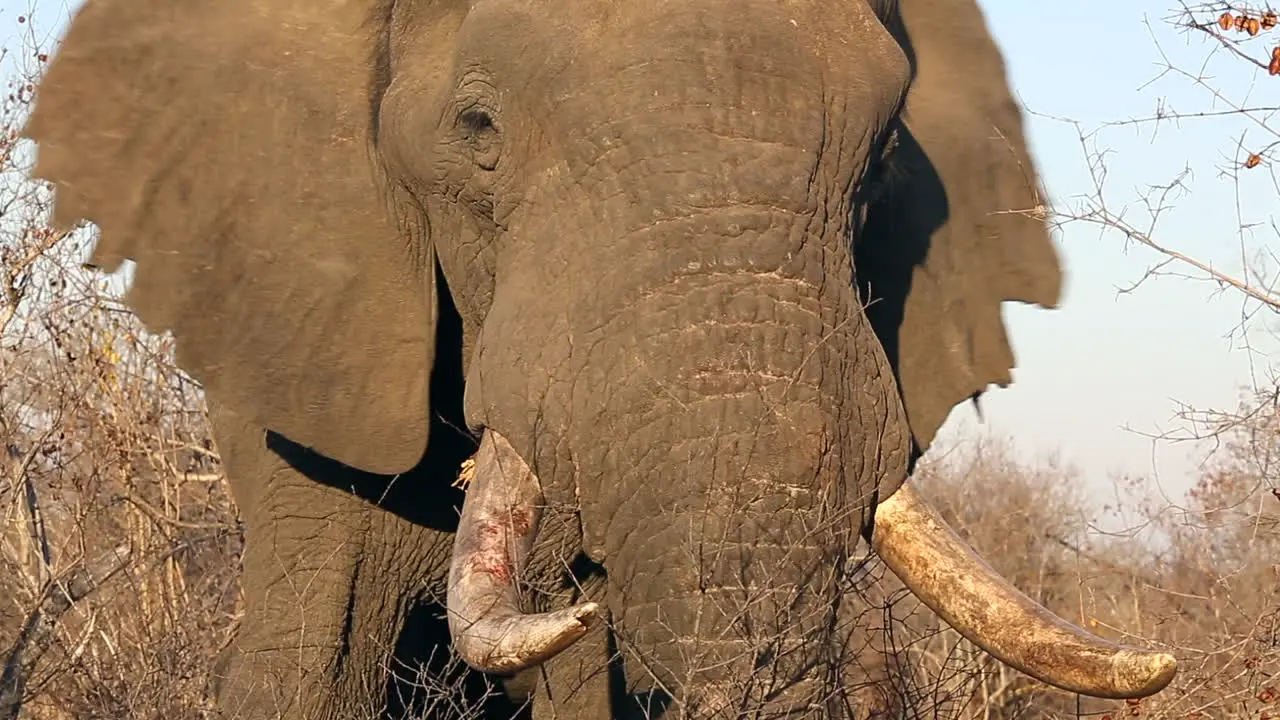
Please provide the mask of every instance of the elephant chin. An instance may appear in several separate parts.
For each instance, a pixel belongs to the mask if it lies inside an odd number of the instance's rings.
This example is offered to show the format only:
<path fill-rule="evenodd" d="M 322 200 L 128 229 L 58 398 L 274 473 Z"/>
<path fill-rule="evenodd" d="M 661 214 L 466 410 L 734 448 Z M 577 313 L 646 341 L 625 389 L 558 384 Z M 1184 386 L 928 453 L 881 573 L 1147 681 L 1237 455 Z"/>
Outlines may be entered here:
<path fill-rule="evenodd" d="M 1176 661 L 1171 655 L 1122 646 L 1091 634 L 1046 609 L 1021 592 L 985 563 L 908 484 L 876 506 L 871 544 L 886 564 L 920 600 L 930 607 L 962 635 L 1004 663 L 1049 684 L 1068 691 L 1104 698 L 1137 698 L 1154 694 L 1167 686 L 1176 673 Z M 457 653 L 475 670 L 510 673 L 545 662 L 580 639 L 602 615 L 602 609 L 592 602 L 549 613 L 525 614 L 520 611 L 516 582 L 537 533 L 542 495 L 539 479 L 500 433 L 487 429 L 477 453 L 464 472 L 471 477 L 454 546 L 448 593 L 449 623 Z"/>

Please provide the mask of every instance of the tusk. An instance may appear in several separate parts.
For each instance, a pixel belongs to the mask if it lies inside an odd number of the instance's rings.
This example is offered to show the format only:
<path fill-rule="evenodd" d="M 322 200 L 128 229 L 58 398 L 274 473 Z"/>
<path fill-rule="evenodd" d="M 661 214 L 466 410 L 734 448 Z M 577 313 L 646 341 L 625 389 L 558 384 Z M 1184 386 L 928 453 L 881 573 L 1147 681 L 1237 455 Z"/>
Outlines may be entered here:
<path fill-rule="evenodd" d="M 524 568 L 539 526 L 543 500 L 539 480 L 504 437 L 492 430 L 486 430 L 471 468 L 464 468 L 464 474 L 474 473 L 468 487 L 453 548 L 447 596 L 448 622 L 456 652 L 470 667 L 485 672 L 512 673 L 544 662 L 579 640 L 601 616 L 600 605 L 591 602 L 548 613 L 524 614 L 519 610 L 519 598 L 515 583 Z"/>
<path fill-rule="evenodd" d="M 1174 656 L 1120 645 L 1091 634 L 1052 613 L 1021 592 L 985 563 L 909 485 L 905 485 L 876 507 L 872 545 L 884 562 L 921 601 L 931 608 L 962 635 L 1004 663 L 1046 683 L 1068 691 L 1104 698 L 1140 698 L 1159 692 L 1169 684 L 1177 670 Z"/>

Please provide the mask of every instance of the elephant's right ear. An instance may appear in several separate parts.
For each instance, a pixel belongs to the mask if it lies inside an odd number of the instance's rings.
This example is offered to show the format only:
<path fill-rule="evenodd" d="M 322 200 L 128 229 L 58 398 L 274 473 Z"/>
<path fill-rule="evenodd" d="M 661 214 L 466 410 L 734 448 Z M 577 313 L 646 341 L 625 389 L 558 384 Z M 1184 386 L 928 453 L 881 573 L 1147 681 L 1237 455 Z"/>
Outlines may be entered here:
<path fill-rule="evenodd" d="M 1039 177 L 1025 138 L 1021 113 L 1012 96 L 1003 59 L 976 0 L 895 0 L 897 15 L 890 28 L 908 56 L 914 73 L 898 127 L 898 144 L 888 160 L 886 191 L 872 204 L 856 251 L 859 279 L 868 300 L 867 313 L 896 372 L 916 447 L 926 449 L 954 406 L 985 391 L 990 384 L 1009 385 L 1015 360 L 1002 317 L 1003 302 L 1016 301 L 1054 308 L 1059 302 L 1064 275 L 1049 231 Z"/>
<path fill-rule="evenodd" d="M 86 0 L 40 86 L 34 112 L 24 132 L 38 143 L 37 175 L 56 183 L 55 222 L 63 228 L 88 218 L 102 230 L 92 262 L 111 272 L 127 257 L 138 264 L 128 302 L 152 331 L 173 331 L 180 364 L 205 385 L 210 397 L 297 442 L 359 469 L 388 474 L 410 469 L 424 454 L 429 424 L 428 380 L 434 342 L 434 258 L 422 237 L 399 228 L 372 151 L 376 93 L 375 49 L 386 11 L 377 0 Z"/>

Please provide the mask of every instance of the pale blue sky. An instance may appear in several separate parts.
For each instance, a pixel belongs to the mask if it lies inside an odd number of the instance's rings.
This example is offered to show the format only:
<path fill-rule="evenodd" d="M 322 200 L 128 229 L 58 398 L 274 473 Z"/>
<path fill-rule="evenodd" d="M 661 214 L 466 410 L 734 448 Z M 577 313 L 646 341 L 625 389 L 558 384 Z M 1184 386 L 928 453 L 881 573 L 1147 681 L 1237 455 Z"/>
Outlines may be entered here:
<path fill-rule="evenodd" d="M 1157 256 L 1144 249 L 1125 250 L 1119 238 L 1077 225 L 1059 235 L 1068 276 L 1064 308 L 1050 312 L 1014 307 L 1006 310 L 1020 364 L 1012 388 L 991 393 L 984 401 L 985 424 L 979 426 L 969 405 L 954 412 L 945 433 L 961 438 L 978 429 L 1009 435 L 1028 456 L 1055 454 L 1083 470 L 1092 487 L 1101 490 L 1112 473 L 1157 474 L 1167 491 L 1181 492 L 1193 478 L 1196 456 L 1185 447 L 1157 447 L 1134 432 L 1174 428 L 1175 401 L 1230 408 L 1255 372 L 1266 378 L 1267 359 L 1244 352 L 1226 334 L 1239 323 L 1242 307 L 1238 296 L 1217 294 L 1211 286 L 1179 279 L 1155 279 L 1128 296 L 1116 291 L 1138 279 Z M 1185 77 L 1168 77 L 1144 88 L 1160 71 L 1161 48 L 1177 65 L 1198 74 L 1211 46 L 1197 36 L 1182 35 L 1164 22 L 1174 0 L 1075 0 L 1066 4 L 1019 0 L 980 0 L 1008 63 L 1015 92 L 1032 113 L 1077 118 L 1090 130 L 1107 121 L 1153 115 L 1161 104 L 1182 111 L 1220 110 L 1226 107 Z M 1109 161 L 1109 200 L 1139 225 L 1142 207 L 1137 201 L 1144 186 L 1169 182 L 1185 167 L 1192 168 L 1191 193 L 1156 229 L 1161 241 L 1233 272 L 1241 267 L 1236 208 L 1242 205 L 1247 221 L 1269 223 L 1276 206 L 1276 183 L 1267 164 L 1250 172 L 1240 190 L 1217 171 L 1231 163 L 1237 140 L 1262 144 L 1277 140 L 1259 126 L 1230 118 L 1166 124 L 1153 136 L 1153 126 L 1109 128 L 1096 141 L 1114 152 Z M 1052 201 L 1074 205 L 1092 186 L 1075 128 L 1050 118 L 1028 115 L 1030 137 Z M 1274 104 L 1280 82 L 1221 57 L 1207 67 L 1220 75 L 1214 83 L 1229 101 Z M 78 2 L 70 0 L 0 0 L 0 25 L 8 46 L 31 25 L 17 25 L 16 16 L 39 4 L 37 27 L 49 34 Z M 1253 249 L 1273 240 L 1269 230 L 1258 230 L 1248 241 Z M 1265 349 L 1275 342 L 1261 332 L 1255 340 Z"/>
<path fill-rule="evenodd" d="M 1120 237 L 1079 225 L 1066 227 L 1060 237 L 1068 278 L 1063 308 L 1052 313 L 1014 306 L 1006 308 L 1020 365 L 1011 389 L 991 393 L 984 407 L 987 429 L 1012 436 L 1024 451 L 1040 454 L 1058 452 L 1063 460 L 1079 466 L 1099 487 L 1115 472 L 1157 475 L 1167 491 L 1181 491 L 1193 480 L 1197 456 L 1187 446 L 1157 446 L 1136 433 L 1175 429 L 1176 400 L 1203 407 L 1231 408 L 1254 374 L 1265 380 L 1270 369 L 1266 356 L 1241 351 L 1241 343 L 1226 336 L 1241 322 L 1242 304 L 1238 295 L 1217 293 L 1214 286 L 1178 278 L 1158 278 L 1123 296 L 1117 291 L 1138 280 L 1158 256 L 1141 247 L 1126 251 Z M 1221 110 L 1229 107 L 1187 76 L 1170 74 L 1152 83 L 1163 70 L 1162 54 L 1174 65 L 1206 79 L 1231 103 L 1276 106 L 1278 82 L 1213 49 L 1201 34 L 1181 31 L 1165 22 L 1175 4 L 1170 0 L 1080 0 L 1055 4 L 1016 0 L 980 0 L 1006 57 L 1015 91 L 1028 110 L 1031 141 L 1053 203 L 1077 206 L 1093 186 L 1076 128 L 1039 115 L 1074 117 L 1092 130 L 1103 122 L 1154 116 L 1160 107 L 1186 113 Z M 1108 128 L 1096 139 L 1095 148 L 1112 148 L 1107 183 L 1113 210 L 1125 210 L 1130 223 L 1145 226 L 1141 196 L 1149 186 L 1168 183 L 1188 167 L 1191 193 L 1182 197 L 1153 233 L 1163 242 L 1233 273 L 1241 267 L 1237 209 L 1246 222 L 1269 224 L 1276 209 L 1276 180 L 1267 165 L 1248 171 L 1239 186 L 1220 171 L 1231 166 L 1241 137 L 1250 148 L 1278 139 L 1260 126 L 1234 118 Z M 954 411 L 948 429 L 964 434 L 974 428 L 972 409 Z M 1253 251 L 1275 241 L 1273 231 L 1261 226 L 1246 237 L 1245 247 Z M 1250 339 L 1259 350 L 1274 349 L 1274 340 L 1261 328 Z"/>

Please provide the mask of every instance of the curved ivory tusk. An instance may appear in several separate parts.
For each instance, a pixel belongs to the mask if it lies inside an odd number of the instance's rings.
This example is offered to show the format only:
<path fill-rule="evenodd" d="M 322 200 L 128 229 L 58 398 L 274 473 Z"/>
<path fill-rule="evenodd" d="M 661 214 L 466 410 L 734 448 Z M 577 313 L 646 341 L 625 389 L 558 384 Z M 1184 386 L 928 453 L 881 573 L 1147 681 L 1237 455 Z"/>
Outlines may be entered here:
<path fill-rule="evenodd" d="M 1042 681 L 1065 690 L 1103 698 L 1138 698 L 1153 694 L 1165 688 L 1176 674 L 1176 660 L 1172 655 L 1122 646 L 1091 634 L 1057 616 L 1022 593 L 986 564 L 909 485 L 904 485 L 876 508 L 872 543 L 878 555 L 914 594 L 962 635 L 999 660 Z"/>
<path fill-rule="evenodd" d="M 515 582 L 524 568 L 541 520 L 542 495 L 538 479 L 505 438 L 491 430 L 486 430 L 474 459 L 474 477 L 469 483 L 454 544 L 447 596 L 448 622 L 455 649 L 469 666 L 484 672 L 511 673 L 542 663 L 579 640 L 602 614 L 597 603 L 586 603 L 550 613 L 522 614 Z"/>

